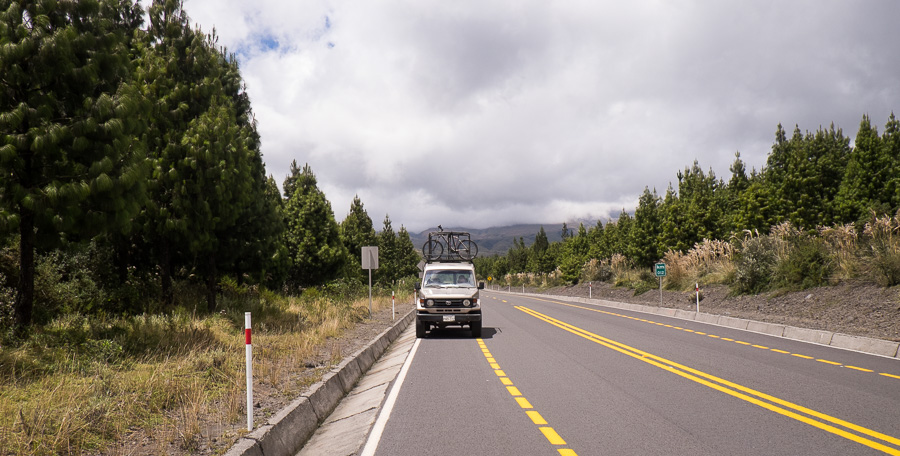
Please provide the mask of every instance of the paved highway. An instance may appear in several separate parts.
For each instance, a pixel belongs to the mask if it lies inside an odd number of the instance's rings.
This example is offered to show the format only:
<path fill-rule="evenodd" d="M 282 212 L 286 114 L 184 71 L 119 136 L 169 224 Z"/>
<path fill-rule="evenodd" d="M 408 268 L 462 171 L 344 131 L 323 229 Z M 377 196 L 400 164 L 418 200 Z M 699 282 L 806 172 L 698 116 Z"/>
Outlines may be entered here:
<path fill-rule="evenodd" d="M 409 364 L 377 446 L 376 455 L 655 455 L 900 455 L 900 364 L 897 360 L 690 321 L 564 301 L 484 291 L 484 330 L 482 339 L 473 339 L 468 331 L 440 330 L 415 343 Z"/>

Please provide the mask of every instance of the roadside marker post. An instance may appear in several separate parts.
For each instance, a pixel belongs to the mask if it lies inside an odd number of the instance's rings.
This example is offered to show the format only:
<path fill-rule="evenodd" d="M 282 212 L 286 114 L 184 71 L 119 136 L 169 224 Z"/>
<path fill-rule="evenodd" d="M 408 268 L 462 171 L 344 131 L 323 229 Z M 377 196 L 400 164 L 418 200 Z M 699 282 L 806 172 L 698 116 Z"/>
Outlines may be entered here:
<path fill-rule="evenodd" d="M 589 299 L 592 299 L 592 282 L 589 282 Z"/>
<path fill-rule="evenodd" d="M 253 391 L 252 368 L 252 354 L 251 331 L 251 312 L 245 312 L 245 338 L 246 370 L 247 405 L 247 428 L 248 432 L 253 431 Z"/>
<path fill-rule="evenodd" d="M 696 294 L 696 307 L 698 315 L 700 311 L 699 304 L 699 283 L 696 283 L 696 290 L 695 288 Z"/>
<path fill-rule="evenodd" d="M 392 321 L 395 320 L 395 293 L 396 292 L 392 291 Z"/>

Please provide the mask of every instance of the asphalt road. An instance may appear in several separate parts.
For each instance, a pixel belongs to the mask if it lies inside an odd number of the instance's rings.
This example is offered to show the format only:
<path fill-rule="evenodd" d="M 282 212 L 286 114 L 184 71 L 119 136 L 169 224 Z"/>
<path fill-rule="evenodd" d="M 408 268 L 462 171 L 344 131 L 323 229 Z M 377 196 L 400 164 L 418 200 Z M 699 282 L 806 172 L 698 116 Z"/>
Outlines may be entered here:
<path fill-rule="evenodd" d="M 467 330 L 433 331 L 430 337 L 420 340 L 377 448 L 377 455 L 686 455 L 900 455 L 900 364 L 897 360 L 690 321 L 541 298 L 484 292 L 484 337 L 475 340 Z"/>

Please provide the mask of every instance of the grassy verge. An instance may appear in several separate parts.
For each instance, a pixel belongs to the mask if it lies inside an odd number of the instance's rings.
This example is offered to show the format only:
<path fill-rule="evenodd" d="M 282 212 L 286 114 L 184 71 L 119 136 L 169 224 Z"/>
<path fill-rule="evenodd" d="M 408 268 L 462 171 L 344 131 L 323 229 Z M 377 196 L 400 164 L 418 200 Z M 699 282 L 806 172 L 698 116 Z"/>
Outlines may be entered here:
<path fill-rule="evenodd" d="M 287 374 L 301 368 L 325 343 L 368 316 L 368 298 L 329 298 L 315 291 L 300 297 L 286 297 L 265 291 L 232 288 L 220 297 L 220 313 L 201 315 L 183 307 L 164 314 L 129 316 L 92 316 L 70 315 L 51 321 L 18 346 L 0 349 L 0 455 L 78 454 L 99 451 L 133 431 L 142 430 L 153 439 L 176 444 L 189 452 L 200 447 L 202 436 L 216 429 L 232 429 L 245 418 L 242 327 L 245 310 L 253 312 L 255 377 L 258 384 L 278 394 L 296 394 L 316 378 L 296 379 Z M 390 294 L 374 299 L 374 310 L 390 306 Z M 344 355 L 337 345 L 330 353 L 335 362 Z M 199 289 L 196 302 L 202 302 Z"/>

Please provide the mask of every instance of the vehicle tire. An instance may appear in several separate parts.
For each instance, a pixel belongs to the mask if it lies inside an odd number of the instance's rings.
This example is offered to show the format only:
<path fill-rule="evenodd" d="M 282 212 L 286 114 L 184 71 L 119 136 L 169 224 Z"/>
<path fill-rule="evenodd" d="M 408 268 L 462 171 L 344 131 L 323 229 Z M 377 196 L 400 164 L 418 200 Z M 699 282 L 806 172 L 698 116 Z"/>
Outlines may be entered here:
<path fill-rule="evenodd" d="M 416 327 L 416 337 L 419 338 L 425 338 L 427 329 L 426 325 L 418 319 L 417 318 L 415 323 Z"/>
<path fill-rule="evenodd" d="M 443 254 L 444 249 L 442 244 L 438 241 L 433 239 L 428 241 L 423 245 L 422 250 L 423 255 L 426 261 L 431 261 L 435 260 L 440 259 Z"/>
<path fill-rule="evenodd" d="M 461 240 L 459 243 L 457 253 L 460 258 L 467 261 L 471 261 L 477 256 L 478 252 L 478 248 L 476 243 L 470 240 Z"/>
<path fill-rule="evenodd" d="M 477 338 L 481 338 L 482 336 L 482 322 L 480 321 L 476 321 L 478 322 L 474 322 L 470 323 L 470 327 L 473 337 Z"/>

